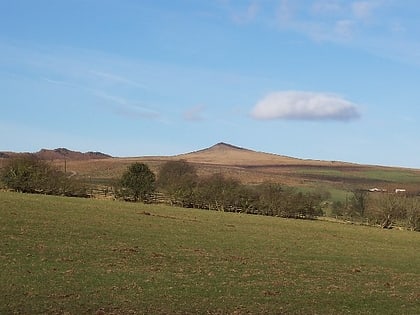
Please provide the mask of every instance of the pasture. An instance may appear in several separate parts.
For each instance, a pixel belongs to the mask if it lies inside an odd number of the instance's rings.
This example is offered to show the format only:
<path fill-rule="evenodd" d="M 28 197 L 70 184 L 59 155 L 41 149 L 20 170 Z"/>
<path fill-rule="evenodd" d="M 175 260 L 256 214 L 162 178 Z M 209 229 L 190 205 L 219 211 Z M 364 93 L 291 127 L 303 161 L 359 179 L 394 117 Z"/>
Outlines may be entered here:
<path fill-rule="evenodd" d="M 0 314 L 94 314 L 100 309 L 106 314 L 389 314 L 420 314 L 420 233 L 317 221 L 288 220 L 278 218 L 178 208 L 165 206 L 90 199 L 82 199 L 0 192 Z"/>

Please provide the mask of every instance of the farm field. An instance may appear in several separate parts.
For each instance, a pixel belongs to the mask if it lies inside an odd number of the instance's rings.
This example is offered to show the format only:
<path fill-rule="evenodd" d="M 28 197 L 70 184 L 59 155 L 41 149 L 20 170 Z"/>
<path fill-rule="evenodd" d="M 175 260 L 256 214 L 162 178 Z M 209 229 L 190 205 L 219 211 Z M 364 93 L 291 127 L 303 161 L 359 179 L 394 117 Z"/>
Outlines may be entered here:
<path fill-rule="evenodd" d="M 94 314 L 101 309 L 107 314 L 379 314 L 420 314 L 420 251 L 420 233 L 317 221 L 288 220 L 278 218 L 178 208 L 165 206 L 90 199 L 82 199 L 0 192 L 0 263 L 0 314 Z"/>

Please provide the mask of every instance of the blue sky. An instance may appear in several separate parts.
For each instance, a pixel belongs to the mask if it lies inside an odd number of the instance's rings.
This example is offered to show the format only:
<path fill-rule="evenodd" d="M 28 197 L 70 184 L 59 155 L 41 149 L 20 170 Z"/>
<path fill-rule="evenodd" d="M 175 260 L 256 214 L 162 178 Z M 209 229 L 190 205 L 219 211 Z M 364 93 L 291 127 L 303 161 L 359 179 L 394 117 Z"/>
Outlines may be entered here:
<path fill-rule="evenodd" d="M 416 0 L 346 0 L 235 0 L 36 0 L 0 0 L 0 151 L 37 151 L 42 148 L 64 147 L 80 151 L 100 151 L 117 156 L 172 155 L 204 148 L 221 141 L 256 150 L 302 158 L 317 159 L 420 168 L 420 20 L 420 3 Z"/>

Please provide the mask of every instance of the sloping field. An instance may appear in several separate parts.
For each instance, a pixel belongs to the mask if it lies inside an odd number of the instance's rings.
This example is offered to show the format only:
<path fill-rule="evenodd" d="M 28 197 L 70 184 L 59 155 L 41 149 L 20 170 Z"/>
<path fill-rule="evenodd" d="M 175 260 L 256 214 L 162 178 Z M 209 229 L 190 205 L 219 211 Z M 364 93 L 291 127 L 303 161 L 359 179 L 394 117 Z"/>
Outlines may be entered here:
<path fill-rule="evenodd" d="M 129 203 L 0 192 L 0 263 L 0 314 L 95 314 L 100 308 L 107 314 L 365 314 L 420 314 L 420 251 L 420 233 L 381 229 L 316 221 L 287 220 L 278 218 L 195 210 Z"/>

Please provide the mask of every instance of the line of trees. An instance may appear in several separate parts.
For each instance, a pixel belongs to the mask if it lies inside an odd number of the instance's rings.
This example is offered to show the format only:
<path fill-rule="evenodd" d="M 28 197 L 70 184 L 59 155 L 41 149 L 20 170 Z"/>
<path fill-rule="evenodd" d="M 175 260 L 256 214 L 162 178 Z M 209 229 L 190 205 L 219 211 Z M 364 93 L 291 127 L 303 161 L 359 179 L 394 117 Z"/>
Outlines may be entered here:
<path fill-rule="evenodd" d="M 6 188 L 19 192 L 28 193 L 37 193 L 53 195 L 59 195 L 81 197 L 87 197 L 87 189 L 85 185 L 73 178 L 71 178 L 65 173 L 56 169 L 44 160 L 41 160 L 34 156 L 29 155 L 27 156 L 19 157 L 10 159 L 4 168 L 0 171 L 0 180 Z"/>
<path fill-rule="evenodd" d="M 265 183 L 253 186 L 245 185 L 234 179 L 226 177 L 221 174 L 215 174 L 205 177 L 199 177 L 194 166 L 184 161 L 168 161 L 160 169 L 156 177 L 146 164 L 140 163 L 134 163 L 130 165 L 119 180 L 114 190 L 116 197 L 132 201 L 155 202 L 157 193 L 163 194 L 165 202 L 178 206 L 211 210 L 236 212 L 294 218 L 313 218 L 323 215 L 322 206 L 329 196 L 319 192 L 300 192 L 295 189 L 275 183 Z M 332 207 L 332 214 L 346 219 L 363 221 L 373 225 L 379 225 L 384 228 L 391 228 L 395 226 L 402 226 L 415 231 L 420 231 L 420 197 L 406 194 L 372 193 L 360 189 L 353 191 L 346 203 L 335 202 Z M 65 173 L 54 168 L 48 163 L 33 156 L 26 156 L 11 159 L 0 172 L 0 180 L 5 187 L 19 192 L 84 197 L 88 197 L 86 185 Z"/>
<path fill-rule="evenodd" d="M 352 193 L 347 204 L 336 204 L 333 208 L 333 214 L 345 218 L 353 220 L 361 220 L 365 221 L 369 224 L 376 225 L 389 229 L 395 226 L 401 226 L 414 231 L 420 231 L 420 196 L 403 193 L 371 193 L 362 189 L 352 190 Z"/>
<path fill-rule="evenodd" d="M 293 218 L 314 218 L 324 214 L 322 207 L 330 196 L 323 192 L 300 192 L 293 188 L 284 186 L 277 183 L 265 183 L 253 186 L 245 185 L 234 179 L 217 174 L 202 178 L 198 177 L 194 166 L 184 161 L 170 161 L 164 164 L 159 171 L 156 179 L 146 165 L 131 166 L 123 176 L 120 182 L 120 191 L 130 192 L 126 178 L 134 169 L 143 170 L 136 175 L 149 179 L 148 192 L 143 194 L 142 201 L 151 201 L 156 192 L 163 193 L 171 205 L 221 211 L 248 213 Z M 412 230 L 420 231 L 420 197 L 403 194 L 372 194 L 362 189 L 355 189 L 345 204 L 338 202 L 333 204 L 333 214 L 340 217 L 356 221 L 363 221 L 373 225 L 379 225 L 384 228 L 390 228 L 396 225 L 405 227 Z M 120 195 L 133 200 L 138 200 L 133 194 L 129 196 L 122 194 Z"/>
<path fill-rule="evenodd" d="M 321 204 L 323 199 L 321 194 L 298 192 L 294 189 L 277 184 L 269 183 L 253 186 L 244 185 L 234 179 L 225 177 L 221 174 L 215 174 L 199 179 L 195 168 L 190 164 L 182 161 L 169 161 L 162 166 L 158 173 L 157 181 L 146 164 L 135 163 L 129 167 L 122 177 L 116 190 L 118 196 L 128 200 L 149 202 L 157 191 L 161 192 L 166 196 L 169 203 L 178 206 L 211 210 L 248 213 L 295 218 L 312 218 L 323 215 Z M 144 189 L 140 195 L 137 191 L 140 185 Z"/>

